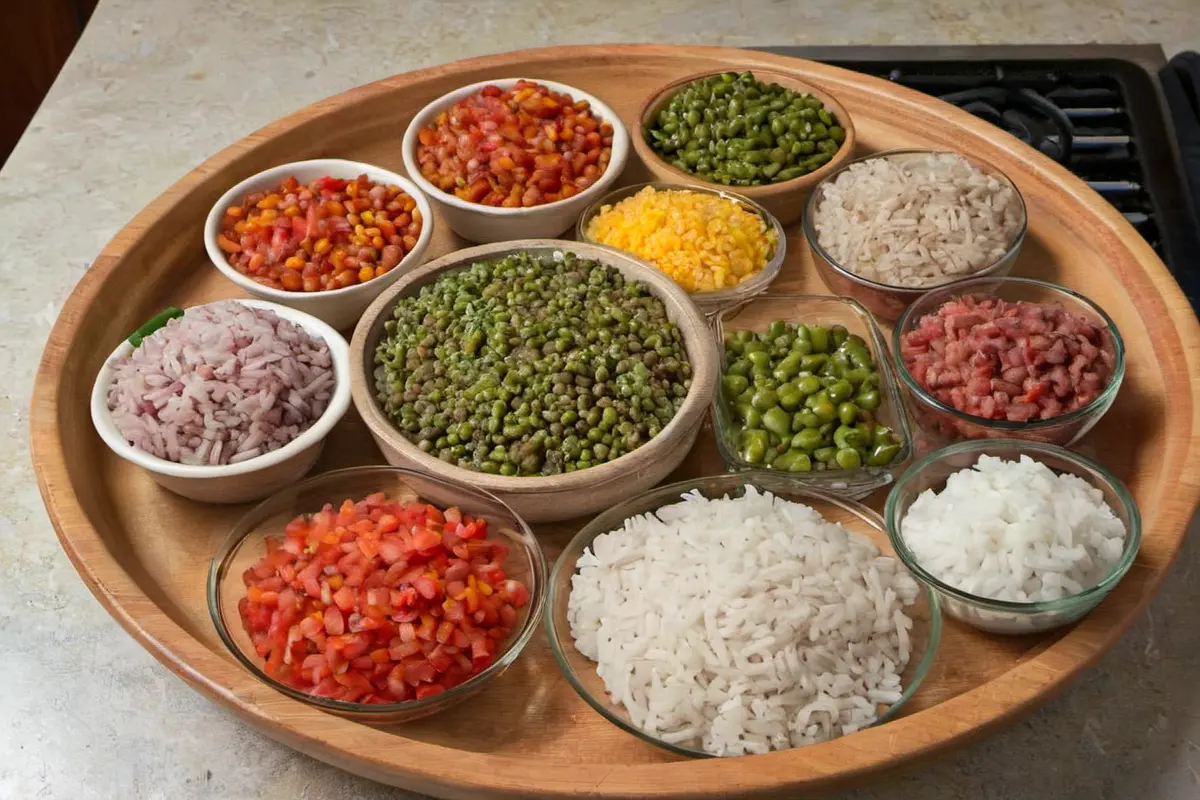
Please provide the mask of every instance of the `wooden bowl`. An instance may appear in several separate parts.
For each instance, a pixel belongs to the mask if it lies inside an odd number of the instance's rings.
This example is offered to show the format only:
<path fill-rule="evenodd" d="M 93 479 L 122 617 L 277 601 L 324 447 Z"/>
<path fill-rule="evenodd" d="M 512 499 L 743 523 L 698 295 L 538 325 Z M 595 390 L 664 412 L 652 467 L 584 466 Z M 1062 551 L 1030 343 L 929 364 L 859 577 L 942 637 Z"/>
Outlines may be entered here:
<path fill-rule="evenodd" d="M 484 245 L 456 251 L 413 270 L 380 295 L 364 313 L 351 342 L 351 389 L 353 402 L 387 461 L 393 465 L 421 470 L 436 477 L 459 481 L 493 493 L 531 523 L 572 519 L 604 509 L 652 487 L 678 467 L 693 446 L 714 391 L 718 373 L 718 358 L 714 338 L 701 312 L 683 289 L 655 268 L 614 248 L 560 240 L 532 239 Z M 396 429 L 375 400 L 374 352 L 398 298 L 414 293 L 447 272 L 464 268 L 478 261 L 493 260 L 521 251 L 542 255 L 562 250 L 604 263 L 645 284 L 662 301 L 671 320 L 679 327 L 692 367 L 692 386 L 679 411 L 657 436 L 635 450 L 609 462 L 575 472 L 543 477 L 500 476 L 473 471 L 449 464 L 422 451 Z"/>
<path fill-rule="evenodd" d="M 676 168 L 651 148 L 644 135 L 647 126 L 676 93 L 692 82 L 718 73 L 710 72 L 696 73 L 671 81 L 650 95 L 637 114 L 638 126 L 631 134 L 635 151 L 657 181 L 700 183 L 734 191 L 762 205 L 785 226 L 796 221 L 803 215 L 804 200 L 811 189 L 828 175 L 839 169 L 852 158 L 856 142 L 855 127 L 850 114 L 840 102 L 820 87 L 785 72 L 755 67 L 749 69 L 757 79 L 815 96 L 836 119 L 845 132 L 845 138 L 841 146 L 828 163 L 808 174 L 788 181 L 760 186 L 732 186 L 704 181 L 698 176 Z M 740 72 L 745 70 L 732 65 L 726 72 Z"/>

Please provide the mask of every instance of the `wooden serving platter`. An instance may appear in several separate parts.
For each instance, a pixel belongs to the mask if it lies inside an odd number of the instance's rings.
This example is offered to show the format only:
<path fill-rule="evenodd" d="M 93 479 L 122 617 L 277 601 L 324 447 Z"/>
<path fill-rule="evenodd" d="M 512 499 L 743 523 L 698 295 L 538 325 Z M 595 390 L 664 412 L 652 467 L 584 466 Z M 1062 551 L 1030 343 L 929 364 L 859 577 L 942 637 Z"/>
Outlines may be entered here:
<path fill-rule="evenodd" d="M 1154 594 L 1177 552 L 1200 493 L 1199 441 L 1200 329 L 1187 301 L 1151 249 L 1114 209 L 1067 171 L 1001 131 L 948 105 L 880 80 L 813 63 L 727 48 L 655 46 L 591 46 L 534 50 L 474 59 L 393 77 L 317 103 L 242 140 L 201 165 L 146 208 L 107 246 L 70 297 L 53 331 L 38 374 L 32 408 L 33 455 L 42 493 L 64 548 L 91 589 L 119 622 L 167 667 L 264 733 L 317 758 L 376 780 L 447 797 L 558 797 L 681 798 L 790 795 L 858 781 L 980 737 L 1043 702 L 1107 650 Z M 616 729 L 589 708 L 558 673 L 543 635 L 538 635 L 512 669 L 480 696 L 446 713 L 410 724 L 376 729 L 327 715 L 271 691 L 242 669 L 222 647 L 205 608 L 205 571 L 218 543 L 244 508 L 200 505 L 163 492 L 144 474 L 107 451 L 90 424 L 87 399 L 93 377 L 114 344 L 159 309 L 240 294 L 207 262 L 200 233 L 209 206 L 233 183 L 267 166 L 304 158 L 339 156 L 401 170 L 400 137 L 412 113 L 439 95 L 469 82 L 520 75 L 564 82 L 602 96 L 632 127 L 639 104 L 658 86 L 688 73 L 758 67 L 787 71 L 836 95 L 855 118 L 859 153 L 906 146 L 934 146 L 969 152 L 992 162 L 1014 179 L 1028 202 L 1029 232 L 1015 272 L 1068 285 L 1092 297 L 1114 317 L 1128 345 L 1128 372 L 1112 411 L 1080 445 L 1126 480 L 1141 507 L 1146 531 L 1138 561 L 1122 583 L 1093 614 L 1065 632 L 1030 638 L 993 638 L 947 621 L 938 662 L 903 718 L 831 743 L 756 757 L 683 761 Z M 331 436 L 318 470 L 383 461 L 359 418 L 352 411 Z M 773 291 L 824 292 L 800 233 L 792 226 L 787 264 Z M 723 471 L 709 432 L 704 432 L 676 478 Z M 540 527 L 551 559 L 583 521 Z M 428 259 L 463 245 L 440 223 Z M 630 163 L 623 184 L 647 179 L 641 164 Z"/>

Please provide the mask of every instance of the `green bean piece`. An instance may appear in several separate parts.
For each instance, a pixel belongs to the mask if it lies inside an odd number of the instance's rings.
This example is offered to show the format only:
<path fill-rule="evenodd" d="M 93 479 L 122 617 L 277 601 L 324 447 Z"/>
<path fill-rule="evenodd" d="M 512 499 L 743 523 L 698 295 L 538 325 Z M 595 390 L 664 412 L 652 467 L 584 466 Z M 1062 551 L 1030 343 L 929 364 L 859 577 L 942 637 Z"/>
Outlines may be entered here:
<path fill-rule="evenodd" d="M 854 392 L 854 388 L 850 382 L 844 379 L 839 379 L 827 388 L 828 397 L 831 402 L 837 404 L 846 400 L 852 396 Z"/>
<path fill-rule="evenodd" d="M 900 444 L 881 444 L 874 447 L 867 458 L 867 464 L 870 466 L 886 466 L 893 462 L 900 450 Z"/>
<path fill-rule="evenodd" d="M 790 383 L 786 383 L 781 385 L 777 391 L 780 406 L 787 411 L 792 412 L 799 408 L 803 400 L 804 395 L 795 384 Z"/>
<path fill-rule="evenodd" d="M 814 353 L 821 354 L 827 354 L 830 349 L 830 335 L 828 329 L 819 325 L 809 327 L 810 338 L 814 349 Z"/>
<path fill-rule="evenodd" d="M 778 395 L 773 389 L 762 387 L 755 393 L 751 401 L 751 405 L 760 411 L 765 411 L 778 404 Z"/>
<path fill-rule="evenodd" d="M 740 396 L 749 387 L 749 382 L 743 375 L 735 374 L 726 374 L 723 379 L 724 390 L 732 397 Z"/>
<path fill-rule="evenodd" d="M 762 427 L 781 438 L 790 437 L 791 416 L 781 408 L 777 406 L 764 412 L 762 416 Z"/>
<path fill-rule="evenodd" d="M 855 398 L 855 402 L 862 408 L 869 411 L 873 411 L 879 408 L 881 404 L 881 398 L 878 390 L 865 388 L 859 392 Z"/>
<path fill-rule="evenodd" d="M 849 470 L 858 468 L 862 466 L 862 460 L 858 450 L 847 448 L 838 449 L 834 459 L 841 469 Z"/>
<path fill-rule="evenodd" d="M 838 452 L 837 447 L 821 447 L 813 452 L 813 459 L 818 462 L 828 464 L 833 462 Z"/>
<path fill-rule="evenodd" d="M 838 418 L 843 425 L 853 425 L 858 419 L 860 413 L 858 406 L 851 402 L 842 402 L 838 407 L 837 412 Z"/>
<path fill-rule="evenodd" d="M 762 413 L 758 409 L 751 405 L 747 405 L 747 410 L 743 417 L 743 421 L 746 427 L 751 428 L 756 428 L 761 427 Z"/>
<path fill-rule="evenodd" d="M 742 448 L 742 458 L 749 463 L 760 463 L 765 459 L 768 442 L 767 431 L 755 429 L 749 429 L 742 432 L 741 438 Z"/>
<path fill-rule="evenodd" d="M 824 445 L 824 438 L 816 428 L 808 427 L 793 435 L 791 439 L 791 447 L 800 449 L 811 452 L 816 450 Z"/>
<path fill-rule="evenodd" d="M 715 75 L 693 81 L 675 93 L 644 129 L 644 137 L 653 150 L 683 170 L 726 185 L 760 185 L 794 179 L 815 169 L 810 157 L 815 151 L 822 155 L 837 151 L 846 134 L 836 118 L 817 98 L 774 84 L 758 81 L 750 71 L 732 75 Z"/>

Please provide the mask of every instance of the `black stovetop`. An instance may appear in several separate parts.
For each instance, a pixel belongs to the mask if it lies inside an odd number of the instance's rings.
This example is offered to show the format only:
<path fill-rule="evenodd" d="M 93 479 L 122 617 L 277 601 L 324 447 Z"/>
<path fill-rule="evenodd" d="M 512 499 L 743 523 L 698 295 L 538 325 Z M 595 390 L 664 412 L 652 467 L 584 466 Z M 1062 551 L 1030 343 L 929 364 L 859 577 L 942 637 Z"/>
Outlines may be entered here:
<path fill-rule="evenodd" d="M 759 49 L 816 60 L 880 77 L 946 100 L 1008 131 L 1063 164 L 1116 207 L 1163 259 L 1193 304 L 1200 309 L 1200 241 L 1195 203 L 1190 196 L 1169 107 L 1157 75 L 1168 63 L 1158 46 L 1007 46 L 1003 47 L 776 47 Z"/>

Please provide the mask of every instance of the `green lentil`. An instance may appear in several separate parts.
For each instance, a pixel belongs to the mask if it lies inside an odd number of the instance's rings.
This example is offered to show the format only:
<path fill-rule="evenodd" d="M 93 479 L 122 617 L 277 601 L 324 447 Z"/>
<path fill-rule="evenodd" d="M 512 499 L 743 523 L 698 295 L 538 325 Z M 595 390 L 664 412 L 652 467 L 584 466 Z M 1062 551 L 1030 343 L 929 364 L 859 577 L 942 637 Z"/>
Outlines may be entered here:
<path fill-rule="evenodd" d="M 691 368 L 681 334 L 645 284 L 627 280 L 614 268 L 567 253 L 559 259 L 522 252 L 445 274 L 417 294 L 399 299 L 374 355 L 376 397 L 382 409 L 399 431 L 422 449 L 460 467 L 492 474 L 529 476 L 561 474 L 613 460 L 652 439 L 676 415 L 691 387 Z M 726 390 L 749 389 L 749 361 L 745 371 L 724 382 Z"/>

